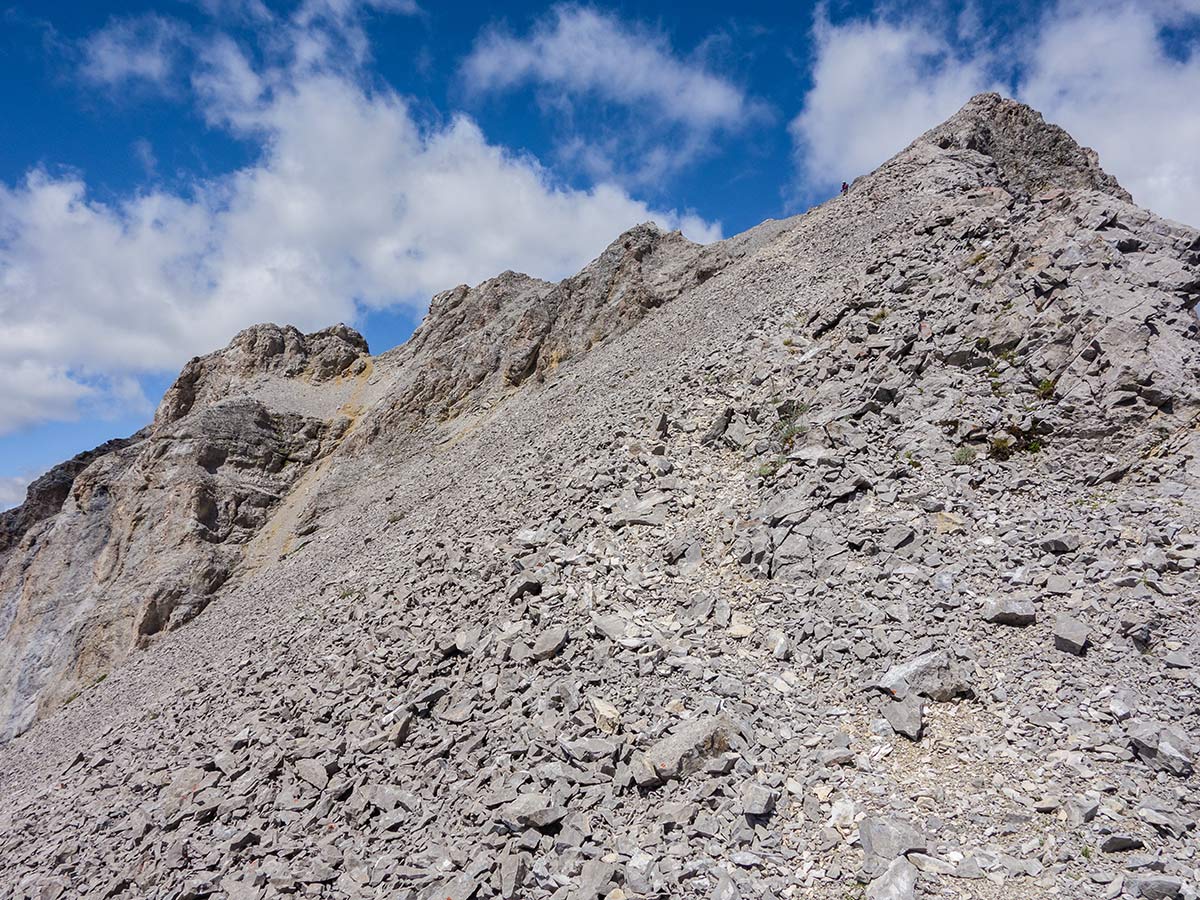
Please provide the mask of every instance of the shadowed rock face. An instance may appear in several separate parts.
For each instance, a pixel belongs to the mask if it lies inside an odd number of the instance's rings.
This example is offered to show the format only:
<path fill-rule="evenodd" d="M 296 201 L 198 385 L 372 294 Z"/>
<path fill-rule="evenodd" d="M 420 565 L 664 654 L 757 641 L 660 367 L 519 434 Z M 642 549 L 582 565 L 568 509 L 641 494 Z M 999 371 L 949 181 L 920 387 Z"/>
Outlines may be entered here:
<path fill-rule="evenodd" d="M 27 489 L 26 498 L 22 505 L 0 513 L 0 553 L 8 549 L 36 524 L 57 514 L 66 500 L 75 478 L 95 460 L 139 441 L 146 435 L 143 431 L 129 438 L 110 440 L 92 450 L 81 453 L 69 460 L 56 466 L 30 484 Z"/>
<path fill-rule="evenodd" d="M 55 469 L 31 485 L 27 502 L 0 520 L 0 739 L 11 737 L 94 681 L 155 633 L 178 627 L 199 613 L 239 565 L 245 547 L 298 477 L 336 446 L 350 421 L 338 413 L 336 379 L 351 380 L 365 369 L 368 349 L 360 335 L 342 326 L 305 336 L 291 328 L 260 326 L 241 332 L 225 350 L 190 361 L 162 400 L 152 425 L 127 440 L 110 442 Z"/>
<path fill-rule="evenodd" d="M 512 273 L 440 294 L 411 341 L 376 358 L 346 329 L 309 335 L 265 325 L 186 367 L 148 432 L 70 466 L 48 487 L 6 523 L 17 542 L 0 556 L 8 733 L 84 685 L 84 694 L 0 750 L 0 887 L 19 897 L 511 897 L 612 896 L 841 898 L 859 875 L 869 897 L 971 892 L 982 883 L 996 900 L 1087 893 L 1096 873 L 1087 853 L 1153 845 L 1156 896 L 1186 896 L 1196 882 L 1196 595 L 1200 574 L 1200 232 L 1136 208 L 1090 153 L 1028 108 L 984 94 L 827 204 L 704 248 L 648 225 L 630 229 L 579 274 L 555 284 Z"/>

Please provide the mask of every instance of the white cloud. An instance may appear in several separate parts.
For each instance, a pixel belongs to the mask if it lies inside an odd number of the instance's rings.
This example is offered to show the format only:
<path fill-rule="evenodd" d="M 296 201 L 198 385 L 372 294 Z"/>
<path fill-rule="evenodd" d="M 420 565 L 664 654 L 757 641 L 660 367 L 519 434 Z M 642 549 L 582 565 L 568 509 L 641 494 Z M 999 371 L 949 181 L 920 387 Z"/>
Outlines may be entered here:
<path fill-rule="evenodd" d="M 765 117 L 768 111 L 729 80 L 711 72 L 702 59 L 679 57 L 662 34 L 622 23 L 618 18 L 578 5 L 558 5 L 523 38 L 494 28 L 480 36 L 462 68 L 465 84 L 475 93 L 504 91 L 530 84 L 541 90 L 546 103 L 560 113 L 579 101 L 592 100 L 620 107 L 632 113 L 621 125 L 619 141 L 626 149 L 627 160 L 618 160 L 598 146 L 593 129 L 584 154 L 580 152 L 578 137 L 564 140 L 565 155 L 593 171 L 610 172 L 628 170 L 631 181 L 649 181 L 683 165 L 708 148 L 718 131 L 733 132 Z"/>
<path fill-rule="evenodd" d="M 1200 225 L 1200 172 L 1196 163 L 1200 137 L 1200 43 L 1193 42 L 1186 58 L 1169 55 L 1161 40 L 1160 27 L 1200 15 L 1200 2 L 1133 5 L 1064 2 L 1037 27 L 1019 89 L 1019 96 L 1100 153 L 1102 165 L 1132 193 L 1135 201 L 1159 213 L 1195 225 Z"/>
<path fill-rule="evenodd" d="M 83 56 L 80 72 L 84 79 L 96 85 L 118 88 L 131 83 L 139 83 L 161 89 L 167 86 L 178 59 L 179 43 L 184 31 L 173 21 L 150 13 L 142 16 L 114 19 L 82 44 Z"/>
<path fill-rule="evenodd" d="M 158 161 L 150 141 L 144 138 L 139 138 L 132 143 L 131 148 L 133 155 L 142 167 L 146 175 L 152 177 L 157 174 Z"/>
<path fill-rule="evenodd" d="M 262 23 L 271 21 L 274 16 L 262 0 L 190 0 L 214 19 L 238 22 Z"/>
<path fill-rule="evenodd" d="M 363 22 L 365 16 L 372 13 L 414 15 L 421 11 L 415 0 L 303 0 L 293 14 L 285 39 L 291 46 L 294 66 L 298 69 L 327 67 L 336 60 L 345 66 L 356 67 L 363 65 L 370 58 L 370 46 Z"/>
<path fill-rule="evenodd" d="M 1195 164 L 1195 149 L 1200 143 L 1200 116 L 1193 114 L 1200 91 L 1200 44 L 1169 52 L 1163 40 L 1163 26 L 1195 25 L 1200 13 L 1200 0 L 1158 0 L 1136 4 L 1107 0 L 1059 0 L 1018 35 L 992 34 L 976 19 L 968 40 L 952 32 L 972 23 L 962 19 L 940 30 L 923 17 L 875 18 L 832 25 L 820 13 L 814 31 L 816 42 L 813 85 L 791 127 L 802 181 L 811 190 L 825 189 L 870 170 L 924 131 L 950 115 L 976 91 L 996 89 L 1017 96 L 1099 152 L 1102 165 L 1133 193 L 1135 201 L 1162 214 L 1200 225 L 1200 177 Z M 1005 54 L 993 53 L 988 46 L 1003 46 Z M 1015 86 L 1015 90 L 1002 90 L 1001 81 Z"/>
<path fill-rule="evenodd" d="M 83 177 L 34 171 L 20 184 L 0 187 L 0 398 L 0 434 L 42 419 L 68 418 L 82 401 L 89 410 L 145 402 L 130 393 L 130 376 L 175 368 L 191 355 L 223 345 L 240 327 L 274 319 L 310 329 L 353 318 L 358 309 L 400 304 L 421 308 L 432 293 L 461 282 L 476 282 L 510 267 L 552 279 L 575 271 L 625 228 L 650 218 L 705 242 L 720 237 L 719 227 L 692 216 L 652 209 L 611 184 L 578 191 L 560 186 L 537 162 L 490 144 L 472 120 L 460 116 L 439 127 L 422 128 L 401 98 L 388 90 L 370 91 L 344 72 L 252 67 L 231 40 L 210 46 L 196 86 L 210 120 L 261 142 L 258 162 L 218 180 L 194 183 L 185 194 L 153 189 L 109 204 L 90 195 Z"/>
<path fill-rule="evenodd" d="M 0 422 L 10 430 L 49 419 L 75 419 L 80 402 L 93 398 L 95 392 L 92 387 L 71 378 L 63 367 L 35 359 L 23 358 L 0 349 L 0 360 L 4 360 L 4 369 L 0 377 Z M 0 327 L 0 337 L 9 338 L 6 324 Z"/>
<path fill-rule="evenodd" d="M 317 19 L 327 17 L 343 21 L 355 20 L 365 10 L 410 15 L 417 14 L 420 10 L 416 0 L 304 0 L 297 11 L 296 18 L 300 25 L 307 26 Z"/>
<path fill-rule="evenodd" d="M 663 36 L 625 27 L 616 19 L 583 7 L 559 6 L 524 39 L 492 30 L 479 40 L 463 66 L 469 85 L 476 90 L 503 90 L 528 82 L 550 86 L 571 93 L 590 94 L 625 105 L 650 105 L 664 118 L 697 127 L 739 127 L 750 113 L 745 95 L 730 82 L 707 71 L 702 65 L 679 60 Z"/>
<path fill-rule="evenodd" d="M 896 22 L 874 19 L 832 25 L 821 12 L 814 27 L 815 57 L 812 76 L 813 86 L 805 98 L 803 109 L 790 124 L 804 180 L 811 189 L 827 188 L 866 173 L 908 144 L 917 135 L 953 114 L 970 96 L 988 86 L 986 59 L 960 59 L 948 40 L 937 36 L 925 23 L 916 20 Z"/>
<path fill-rule="evenodd" d="M 0 478 L 0 511 L 17 506 L 24 502 L 26 489 L 31 479 L 17 476 L 9 476 Z"/>

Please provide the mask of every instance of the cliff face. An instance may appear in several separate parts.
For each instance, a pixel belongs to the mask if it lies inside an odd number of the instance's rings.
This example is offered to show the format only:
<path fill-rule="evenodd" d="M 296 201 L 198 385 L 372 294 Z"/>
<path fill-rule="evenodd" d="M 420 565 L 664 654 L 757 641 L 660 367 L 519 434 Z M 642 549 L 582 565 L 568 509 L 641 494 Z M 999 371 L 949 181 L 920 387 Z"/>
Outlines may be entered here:
<path fill-rule="evenodd" d="M 28 531 L 39 523 L 57 514 L 65 503 L 75 478 L 92 463 L 103 456 L 119 451 L 143 438 L 145 432 L 140 432 L 127 439 L 113 439 L 92 450 L 84 452 L 56 466 L 28 486 L 24 504 L 0 513 L 0 553 L 6 551 L 19 541 Z"/>
<path fill-rule="evenodd" d="M 264 325 L 186 367 L 147 430 L 52 472 L 0 526 L 0 688 L 9 742 L 0 755 L 0 885 L 16 896 L 188 897 L 800 897 L 959 895 L 985 884 L 988 897 L 1189 896 L 1196 882 L 1197 622 L 1200 570 L 1200 232 L 1140 210 L 1087 149 L 1022 105 L 983 94 L 826 205 L 703 248 L 647 225 L 629 230 L 580 273 L 555 285 L 513 273 L 439 294 L 410 342 L 374 358 L 347 328 L 310 335 Z M 1153 865 L 1123 854 L 1136 845 L 1155 851 Z"/>
<path fill-rule="evenodd" d="M 260 326 L 240 333 L 226 349 L 189 362 L 161 402 L 153 424 L 128 440 L 110 442 L 55 469 L 31 485 L 26 503 L 7 514 L 0 528 L 0 629 L 5 653 L 0 654 L 0 739 L 10 738 L 103 677 L 129 653 L 160 631 L 181 626 L 201 611 L 237 568 L 247 545 L 297 479 L 338 444 L 350 421 L 337 410 L 349 387 L 369 366 L 366 344 L 359 335 L 341 326 L 306 337 L 290 327 Z"/>

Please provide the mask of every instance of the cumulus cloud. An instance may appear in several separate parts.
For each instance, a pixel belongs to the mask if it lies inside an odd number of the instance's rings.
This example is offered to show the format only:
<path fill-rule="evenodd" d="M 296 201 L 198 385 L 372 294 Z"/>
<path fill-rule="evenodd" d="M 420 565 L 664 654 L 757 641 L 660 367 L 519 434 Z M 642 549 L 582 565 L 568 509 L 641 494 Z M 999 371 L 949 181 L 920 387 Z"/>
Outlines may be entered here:
<path fill-rule="evenodd" d="M 50 419 L 71 419 L 75 417 L 80 403 L 94 396 L 95 390 L 78 380 L 72 379 L 63 367 L 33 359 L 21 359 L 18 353 L 10 353 L 0 348 L 0 359 L 5 359 L 5 371 L 0 376 L 0 422 L 12 429 Z M 19 338 L 19 334 L 9 335 L 7 326 L 0 326 L 0 336 L 9 344 L 11 338 Z"/>
<path fill-rule="evenodd" d="M 1168 51 L 1161 29 L 1200 20 L 1200 2 L 1148 3 L 1142 5 L 1064 2 L 1036 28 L 1018 88 L 1018 96 L 1100 153 L 1102 165 L 1132 193 L 1135 201 L 1157 212 L 1193 225 L 1200 225 L 1200 173 L 1195 165 L 1200 139 L 1200 116 L 1195 115 L 1200 91 L 1200 43 L 1194 42 L 1179 54 Z"/>
<path fill-rule="evenodd" d="M 951 115 L 971 96 L 989 85 L 987 58 L 964 58 L 959 56 L 947 36 L 943 38 L 919 20 L 890 21 L 878 18 L 832 25 L 821 11 L 814 28 L 815 55 L 811 87 L 801 111 L 789 124 L 805 183 L 809 188 L 825 189 L 873 169 L 922 132 Z"/>
<path fill-rule="evenodd" d="M 766 109 L 728 79 L 712 72 L 701 58 L 685 58 L 676 53 L 665 36 L 586 7 L 560 4 L 535 24 L 525 37 L 496 28 L 482 34 L 462 66 L 465 83 L 474 93 L 501 92 L 529 84 L 540 90 L 558 112 L 578 101 L 596 101 L 627 109 L 633 116 L 622 123 L 620 141 L 625 147 L 637 147 L 637 161 L 629 175 L 634 180 L 648 180 L 687 162 L 704 150 L 718 131 L 736 131 L 766 115 Z M 587 142 L 587 153 L 580 153 L 576 136 L 563 143 L 569 154 L 592 170 L 611 172 L 624 167 L 592 139 Z"/>
<path fill-rule="evenodd" d="M 179 58 L 180 42 L 185 32 L 175 21 L 153 14 L 114 19 L 83 42 L 83 58 L 79 71 L 86 81 L 105 87 L 118 88 L 132 83 L 162 89 L 167 87 Z"/>
<path fill-rule="evenodd" d="M 40 420 L 70 417 L 77 409 L 144 403 L 130 388 L 132 375 L 177 368 L 188 356 L 223 345 L 239 329 L 257 321 L 285 321 L 309 329 L 352 318 L 365 307 L 423 306 L 432 293 L 461 282 L 476 282 L 508 268 L 556 278 L 578 269 L 626 227 L 650 219 L 704 241 L 720 237 L 719 227 L 683 213 L 652 209 L 611 184 L 580 191 L 561 186 L 538 162 L 490 143 L 471 119 L 460 116 L 432 128 L 418 123 L 401 97 L 386 89 L 372 90 L 340 69 L 254 65 L 232 39 L 220 39 L 205 48 L 195 87 L 210 121 L 259 141 L 262 155 L 254 164 L 221 178 L 196 182 L 183 194 L 154 188 L 110 203 L 95 198 L 82 175 L 35 170 L 15 186 L 0 185 L 0 399 L 0 434 Z"/>
<path fill-rule="evenodd" d="M 747 115 L 747 99 L 732 83 L 705 70 L 702 66 L 677 59 L 664 36 L 623 26 L 617 19 L 584 7 L 558 6 L 523 39 L 497 31 L 488 32 L 478 42 L 463 66 L 469 83 L 475 90 L 499 90 L 530 82 L 551 86 L 572 93 L 590 93 L 615 102 L 630 105 L 649 104 L 666 119 L 701 127 L 737 127 Z"/>
<path fill-rule="evenodd" d="M 971 34 L 956 33 L 962 19 L 940 28 L 921 15 L 883 16 L 831 24 L 822 11 L 813 27 L 816 46 L 812 87 L 791 126 L 802 181 L 810 188 L 825 189 L 874 167 L 923 131 L 943 120 L 979 90 L 998 90 L 1031 104 L 1100 154 L 1102 164 L 1133 194 L 1136 201 L 1162 214 L 1200 225 L 1200 178 L 1193 159 L 1200 134 L 1200 118 L 1180 113 L 1193 108 L 1200 93 L 1200 45 L 1169 46 L 1164 29 L 1198 24 L 1200 4 L 1197 0 L 1154 0 L 1136 5 L 1112 0 L 1060 0 L 1017 35 L 993 35 L 977 19 Z M 989 48 L 1001 45 L 1008 51 L 1001 56 Z"/>

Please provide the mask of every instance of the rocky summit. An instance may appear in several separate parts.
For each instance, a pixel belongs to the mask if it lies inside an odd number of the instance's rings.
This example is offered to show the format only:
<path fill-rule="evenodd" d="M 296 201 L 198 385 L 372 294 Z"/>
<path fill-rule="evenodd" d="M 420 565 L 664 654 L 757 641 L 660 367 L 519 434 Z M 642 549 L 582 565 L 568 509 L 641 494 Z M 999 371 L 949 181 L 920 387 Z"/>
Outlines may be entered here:
<path fill-rule="evenodd" d="M 582 272 L 556 285 L 515 273 L 440 293 L 410 341 L 377 357 L 344 325 L 313 334 L 263 324 L 187 365 L 145 430 L 64 463 L 31 486 L 26 504 L 0 516 L 0 898 L 406 898 L 410 900 L 701 898 L 1196 898 L 1200 889 L 1200 667 L 1200 233 L 1139 208 L 1090 151 L 1025 105 L 983 94 L 827 204 L 706 247 L 645 224 L 622 235 Z"/>

